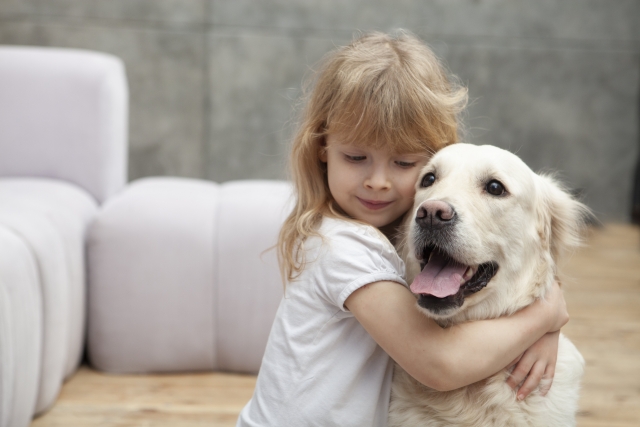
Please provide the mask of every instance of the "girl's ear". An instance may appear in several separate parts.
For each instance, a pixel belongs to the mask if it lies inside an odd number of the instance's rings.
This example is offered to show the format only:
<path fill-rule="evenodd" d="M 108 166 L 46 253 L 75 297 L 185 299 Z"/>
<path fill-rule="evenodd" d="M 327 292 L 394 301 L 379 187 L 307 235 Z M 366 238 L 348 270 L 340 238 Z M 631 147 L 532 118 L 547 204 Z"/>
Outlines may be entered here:
<path fill-rule="evenodd" d="M 323 137 L 319 140 L 318 145 L 318 156 L 321 162 L 326 163 L 327 161 L 327 150 L 326 137 Z"/>

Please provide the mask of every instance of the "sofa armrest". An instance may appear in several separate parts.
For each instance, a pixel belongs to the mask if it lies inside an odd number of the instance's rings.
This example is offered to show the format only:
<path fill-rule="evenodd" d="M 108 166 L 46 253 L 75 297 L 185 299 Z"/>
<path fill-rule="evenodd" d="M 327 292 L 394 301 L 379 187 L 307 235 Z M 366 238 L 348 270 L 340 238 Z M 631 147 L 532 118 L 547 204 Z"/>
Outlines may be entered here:
<path fill-rule="evenodd" d="M 100 203 L 125 185 L 127 177 L 127 135 L 128 93 L 123 62 L 114 56 L 96 52 L 68 49 L 29 47 L 0 46 L 0 176 L 25 177 L 30 176 L 60 179 L 73 183 L 87 190 Z"/>

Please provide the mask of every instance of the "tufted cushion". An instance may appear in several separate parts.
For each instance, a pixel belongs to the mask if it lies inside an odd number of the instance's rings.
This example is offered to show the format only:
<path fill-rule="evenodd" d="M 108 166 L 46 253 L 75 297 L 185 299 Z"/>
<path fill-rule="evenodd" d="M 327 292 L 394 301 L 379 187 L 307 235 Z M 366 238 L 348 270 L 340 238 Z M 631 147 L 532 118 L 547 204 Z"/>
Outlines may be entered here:
<path fill-rule="evenodd" d="M 28 354 L 23 353 L 24 345 L 16 346 L 12 355 L 16 368 L 21 371 L 29 365 L 28 374 L 15 376 L 16 381 L 28 383 L 34 374 L 38 380 L 36 413 L 44 411 L 55 401 L 63 380 L 75 371 L 81 359 L 84 339 L 85 305 L 84 243 L 87 226 L 97 212 L 97 203 L 86 191 L 72 184 L 48 179 L 5 179 L 0 179 L 0 228 L 3 232 L 0 244 L 1 249 L 10 254 L 4 261 L 12 266 L 13 275 L 1 275 L 5 294 L 11 294 L 10 290 L 24 287 L 37 289 L 37 298 L 18 297 L 14 290 L 14 298 L 23 298 L 12 310 L 12 330 L 21 335 L 41 337 L 41 352 L 33 353 L 33 344 Z M 33 322 L 24 323 L 19 319 L 25 313 L 34 318 L 42 317 L 42 324 Z M 39 364 L 34 371 L 29 360 L 36 356 Z M 16 309 L 22 303 L 24 310 Z M 23 248 L 18 250 L 9 250 L 16 247 Z"/>
<path fill-rule="evenodd" d="M 274 251 L 264 251 L 276 243 L 277 234 L 287 212 L 287 201 L 291 191 L 288 183 L 273 181 L 240 181 L 221 184 L 198 180 L 171 178 L 152 178 L 134 182 L 123 192 L 109 201 L 91 228 L 89 243 L 89 354 L 91 362 L 99 369 L 112 372 L 152 372 L 208 370 L 212 369 L 254 373 L 258 370 L 272 321 L 282 293 L 282 286 Z"/>

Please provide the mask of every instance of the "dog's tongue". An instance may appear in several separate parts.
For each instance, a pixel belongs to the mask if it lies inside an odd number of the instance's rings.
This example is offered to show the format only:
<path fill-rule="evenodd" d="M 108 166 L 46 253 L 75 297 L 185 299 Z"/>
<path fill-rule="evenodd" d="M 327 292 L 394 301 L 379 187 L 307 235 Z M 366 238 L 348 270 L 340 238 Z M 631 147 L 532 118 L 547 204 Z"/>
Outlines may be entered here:
<path fill-rule="evenodd" d="M 457 293 L 460 287 L 462 278 L 467 268 L 467 266 L 458 263 L 445 256 L 439 252 L 435 252 L 432 256 L 422 271 L 414 280 L 410 286 L 411 291 L 416 294 L 429 294 L 439 298 L 443 298 Z"/>

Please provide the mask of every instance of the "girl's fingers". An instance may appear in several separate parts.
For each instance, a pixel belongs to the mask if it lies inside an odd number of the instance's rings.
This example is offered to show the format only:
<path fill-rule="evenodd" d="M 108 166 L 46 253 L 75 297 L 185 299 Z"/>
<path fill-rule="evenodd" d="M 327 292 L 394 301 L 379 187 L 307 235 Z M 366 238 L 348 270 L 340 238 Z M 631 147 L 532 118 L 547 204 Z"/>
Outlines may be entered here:
<path fill-rule="evenodd" d="M 517 399 L 522 400 L 528 396 L 534 389 L 538 388 L 542 396 L 546 395 L 550 388 L 554 377 L 559 336 L 559 332 L 547 334 L 526 351 L 517 364 L 507 381 L 507 383 L 512 389 L 517 390 Z"/>
<path fill-rule="evenodd" d="M 529 373 L 533 365 L 534 361 L 529 359 L 528 357 L 524 357 L 520 356 L 520 358 L 517 362 L 517 364 L 507 380 L 507 384 L 514 390 L 518 387 L 517 386 L 523 382 Z"/>
<path fill-rule="evenodd" d="M 517 393 L 517 400 L 524 400 L 533 390 L 537 388 L 541 381 L 545 372 L 546 368 L 546 364 L 542 362 L 538 362 L 533 365 L 530 371 L 528 376 L 523 384 L 519 389 Z"/>
<path fill-rule="evenodd" d="M 547 366 L 539 386 L 539 390 L 542 396 L 546 396 L 550 389 L 552 384 L 555 373 L 555 364 L 551 365 L 547 365 Z"/>

